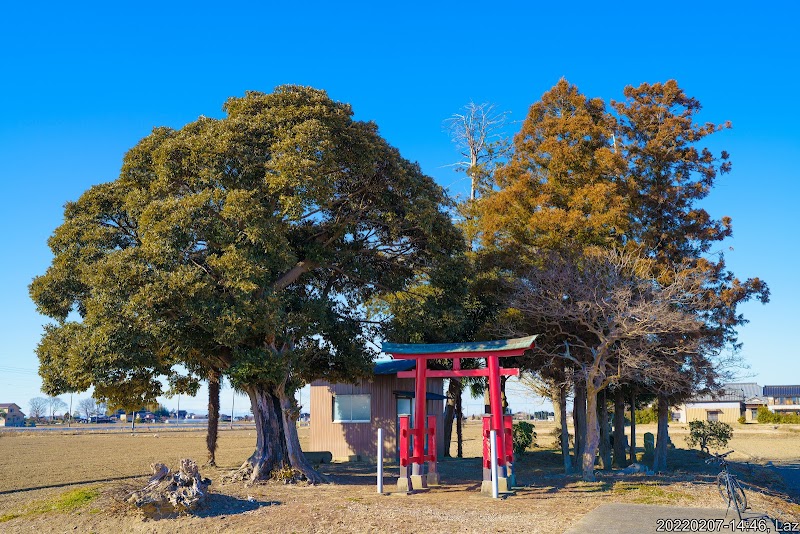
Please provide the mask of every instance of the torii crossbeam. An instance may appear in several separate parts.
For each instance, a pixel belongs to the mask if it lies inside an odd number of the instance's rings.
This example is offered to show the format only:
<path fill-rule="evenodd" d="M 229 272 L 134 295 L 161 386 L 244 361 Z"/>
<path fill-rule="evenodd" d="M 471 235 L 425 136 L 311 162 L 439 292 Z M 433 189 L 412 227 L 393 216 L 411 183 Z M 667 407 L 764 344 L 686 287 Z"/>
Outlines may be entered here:
<path fill-rule="evenodd" d="M 491 430 L 497 430 L 498 466 L 505 466 L 504 427 L 500 383 L 500 376 L 519 376 L 519 368 L 500 368 L 499 358 L 504 357 L 519 356 L 535 346 L 536 335 L 523 338 L 484 342 L 437 344 L 405 344 L 383 343 L 382 351 L 396 359 L 410 359 L 417 360 L 415 370 L 398 372 L 398 378 L 415 378 L 415 428 L 409 430 L 414 437 L 413 452 L 408 461 L 414 465 L 415 475 L 419 477 L 416 486 L 427 487 L 427 479 L 422 476 L 424 462 L 432 459 L 435 465 L 435 450 L 426 456 L 424 452 L 425 435 L 427 434 L 425 413 L 426 383 L 427 378 L 488 377 L 491 417 Z M 453 370 L 427 370 L 427 361 L 434 359 L 453 359 Z M 486 367 L 479 369 L 461 369 L 462 358 L 486 358 Z M 407 480 L 398 484 L 407 484 L 411 490 L 413 485 Z"/>

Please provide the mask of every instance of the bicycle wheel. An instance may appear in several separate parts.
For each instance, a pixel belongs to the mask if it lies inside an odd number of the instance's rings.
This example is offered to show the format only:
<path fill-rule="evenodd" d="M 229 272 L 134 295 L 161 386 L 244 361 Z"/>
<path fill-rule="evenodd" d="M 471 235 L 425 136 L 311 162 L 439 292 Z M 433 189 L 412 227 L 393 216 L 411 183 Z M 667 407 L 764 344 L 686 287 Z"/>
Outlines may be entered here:
<path fill-rule="evenodd" d="M 733 498 L 737 507 L 740 512 L 744 512 L 747 507 L 747 502 L 745 493 L 738 480 L 734 476 L 730 476 L 729 479 L 730 481 Z"/>
<path fill-rule="evenodd" d="M 717 477 L 717 487 L 720 495 L 724 503 L 729 507 L 731 503 L 731 497 L 730 492 L 728 488 L 727 476 L 725 472 L 720 472 Z"/>

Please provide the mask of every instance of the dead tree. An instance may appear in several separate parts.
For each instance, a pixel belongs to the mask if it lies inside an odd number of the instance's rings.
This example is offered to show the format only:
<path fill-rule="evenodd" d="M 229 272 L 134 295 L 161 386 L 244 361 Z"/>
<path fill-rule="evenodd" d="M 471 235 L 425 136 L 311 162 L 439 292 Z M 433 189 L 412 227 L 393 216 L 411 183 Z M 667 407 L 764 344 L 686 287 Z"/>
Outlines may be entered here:
<path fill-rule="evenodd" d="M 463 107 L 463 113 L 456 113 L 445 121 L 445 126 L 463 158 L 454 165 L 460 170 L 464 170 L 471 180 L 470 199 L 475 200 L 479 191 L 488 175 L 488 165 L 508 152 L 508 143 L 502 138 L 501 133 L 505 125 L 508 113 L 497 111 L 494 105 L 486 103 L 478 104 L 471 102 Z"/>

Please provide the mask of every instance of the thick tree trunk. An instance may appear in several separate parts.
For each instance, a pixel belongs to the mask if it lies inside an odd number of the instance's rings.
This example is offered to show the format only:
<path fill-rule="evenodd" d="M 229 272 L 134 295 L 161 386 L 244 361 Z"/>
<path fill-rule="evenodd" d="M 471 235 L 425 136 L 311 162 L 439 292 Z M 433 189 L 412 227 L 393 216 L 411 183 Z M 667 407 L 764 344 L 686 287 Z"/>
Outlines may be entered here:
<path fill-rule="evenodd" d="M 282 418 L 283 428 L 285 437 L 287 453 L 291 467 L 301 472 L 306 478 L 310 482 L 314 484 L 329 482 L 329 479 L 314 469 L 305 457 L 302 451 L 299 440 L 296 423 L 299 415 L 299 408 L 294 397 L 287 395 L 282 387 L 276 392 L 279 399 Z"/>
<path fill-rule="evenodd" d="M 215 459 L 215 452 L 217 447 L 218 429 L 220 405 L 220 391 L 221 385 L 220 383 L 221 373 L 219 369 L 211 369 L 208 374 L 208 411 L 207 434 L 206 439 L 208 455 L 207 465 L 212 466 L 216 466 Z"/>
<path fill-rule="evenodd" d="M 561 434 L 561 448 L 565 474 L 570 474 L 572 471 L 572 459 L 570 455 L 569 438 L 569 428 L 567 418 L 567 408 L 566 404 L 567 390 L 567 386 L 561 384 L 558 388 L 559 396 L 557 409 L 553 410 L 559 413 Z"/>
<path fill-rule="evenodd" d="M 598 391 L 593 387 L 587 385 L 585 394 L 586 396 L 586 434 L 582 459 L 582 477 L 584 481 L 595 481 L 594 469 L 597 452 L 599 447 L 600 437 L 600 428 L 598 416 Z"/>
<path fill-rule="evenodd" d="M 289 461 L 279 401 L 271 392 L 260 386 L 252 386 L 247 389 L 254 418 L 256 434 L 256 449 L 247 461 L 241 466 L 240 471 L 250 471 L 247 476 L 251 482 L 268 479 L 272 471 L 289 465 Z"/>
<path fill-rule="evenodd" d="M 667 398 L 663 395 L 659 395 L 658 400 L 658 420 L 657 441 L 654 454 L 653 471 L 658 472 L 666 471 L 667 467 L 667 455 L 669 439 L 669 434 L 668 427 L 670 410 Z"/>
<path fill-rule="evenodd" d="M 636 390 L 634 387 L 631 392 L 630 409 L 631 418 L 630 439 L 629 449 L 630 451 L 630 462 L 632 464 L 637 462 L 636 451 L 636 419 L 635 415 L 636 409 Z"/>
<path fill-rule="evenodd" d="M 456 399 L 460 392 L 460 383 L 455 378 L 450 378 L 447 395 L 447 401 L 445 405 L 443 427 L 444 457 L 451 457 L 450 451 L 450 447 L 452 439 L 452 431 L 456 407 Z"/>
<path fill-rule="evenodd" d="M 457 458 L 463 458 L 463 426 L 462 428 L 463 420 L 463 407 L 462 403 L 463 385 L 462 383 L 456 400 L 456 423 L 457 445 Z"/>
<path fill-rule="evenodd" d="M 614 391 L 614 417 L 613 440 L 613 466 L 619 468 L 623 468 L 627 466 L 627 462 L 625 454 L 625 403 L 623 391 L 621 387 L 616 387 Z"/>
<path fill-rule="evenodd" d="M 611 446 L 609 422 L 606 398 L 606 390 L 604 389 L 598 393 L 597 411 L 598 409 L 598 419 L 600 427 L 600 436 L 599 453 L 600 463 L 602 470 L 606 471 L 611 469 Z"/>
<path fill-rule="evenodd" d="M 574 442 L 575 464 L 581 465 L 585 444 L 587 429 L 587 397 L 585 384 L 578 379 L 575 383 L 574 388 L 573 418 L 574 424 Z"/>
<path fill-rule="evenodd" d="M 508 376 L 501 376 L 500 379 L 501 399 L 502 413 L 503 417 L 508 411 L 509 404 L 506 395 L 506 383 L 508 379 Z"/>

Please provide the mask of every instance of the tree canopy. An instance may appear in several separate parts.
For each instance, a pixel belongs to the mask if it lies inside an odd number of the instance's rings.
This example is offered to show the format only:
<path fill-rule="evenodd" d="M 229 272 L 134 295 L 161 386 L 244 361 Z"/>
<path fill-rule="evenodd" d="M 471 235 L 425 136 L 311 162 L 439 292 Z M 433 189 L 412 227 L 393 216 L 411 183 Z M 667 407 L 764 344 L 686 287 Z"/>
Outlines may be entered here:
<path fill-rule="evenodd" d="M 127 153 L 118 180 L 90 188 L 77 202 L 66 205 L 65 220 L 49 241 L 55 259 L 45 275 L 35 278 L 30 291 L 40 311 L 58 322 L 47 327 L 38 349 L 45 389 L 53 393 L 94 386 L 97 396 L 119 403 L 131 398 L 151 402 L 161 391 L 160 376 L 171 376 L 175 388 L 185 387 L 178 365 L 201 377 L 210 366 L 223 370 L 235 387 L 249 394 L 259 431 L 256 451 L 248 462 L 254 478 L 265 476 L 275 467 L 288 463 L 314 478 L 300 451 L 293 420 L 295 390 L 314 377 L 347 382 L 368 371 L 372 357 L 362 304 L 378 293 L 400 291 L 415 276 L 463 246 L 463 240 L 446 215 L 447 198 L 442 189 L 378 135 L 375 123 L 353 121 L 351 106 L 331 100 L 325 92 L 306 87 L 282 86 L 270 94 L 252 92 L 225 102 L 226 117 L 218 120 L 202 117 L 178 130 L 158 127 Z"/>

